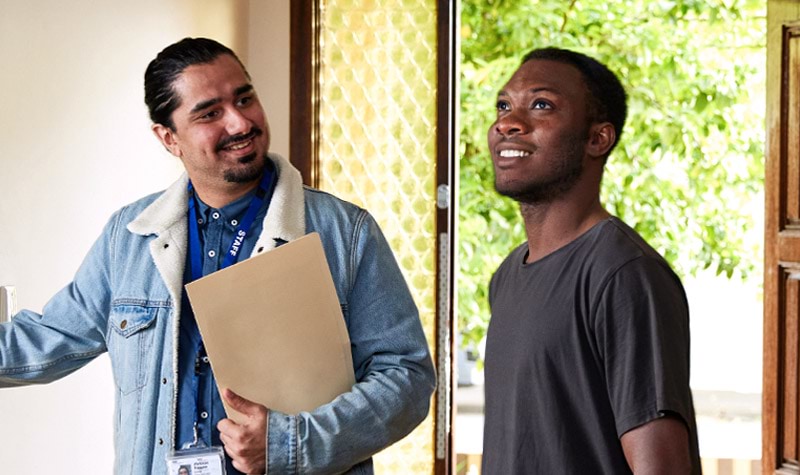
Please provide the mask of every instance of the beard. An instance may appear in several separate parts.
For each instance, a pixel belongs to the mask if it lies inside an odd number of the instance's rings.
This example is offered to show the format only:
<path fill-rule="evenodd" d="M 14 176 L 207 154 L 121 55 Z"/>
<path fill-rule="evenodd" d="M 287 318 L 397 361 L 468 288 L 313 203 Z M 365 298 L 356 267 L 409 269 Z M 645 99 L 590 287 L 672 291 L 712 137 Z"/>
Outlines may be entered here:
<path fill-rule="evenodd" d="M 259 160 L 258 154 L 254 153 L 241 157 L 238 161 L 239 166 L 224 171 L 223 176 L 225 180 L 230 183 L 250 183 L 260 178 L 266 166 L 268 159 L 266 155 L 262 155 Z"/>
<path fill-rule="evenodd" d="M 238 165 L 234 168 L 223 171 L 223 178 L 230 183 L 249 183 L 261 177 L 267 162 L 267 157 L 265 153 L 259 161 L 257 152 L 243 156 L 238 159 Z M 219 142 L 216 147 L 216 152 L 221 152 L 230 144 L 247 140 L 252 140 L 263 135 L 263 130 L 257 126 L 253 126 L 249 132 L 245 134 L 240 134 L 227 137 Z"/>
<path fill-rule="evenodd" d="M 548 175 L 532 178 L 528 181 L 518 181 L 502 182 L 495 177 L 495 188 L 498 193 L 523 204 L 538 204 L 551 202 L 562 196 L 573 188 L 583 173 L 584 166 L 583 162 L 585 150 L 584 146 L 588 135 L 588 131 L 583 133 L 565 135 L 561 140 L 563 147 L 543 160 L 543 166 L 549 167 Z M 527 158 L 533 159 L 537 150 Z"/>

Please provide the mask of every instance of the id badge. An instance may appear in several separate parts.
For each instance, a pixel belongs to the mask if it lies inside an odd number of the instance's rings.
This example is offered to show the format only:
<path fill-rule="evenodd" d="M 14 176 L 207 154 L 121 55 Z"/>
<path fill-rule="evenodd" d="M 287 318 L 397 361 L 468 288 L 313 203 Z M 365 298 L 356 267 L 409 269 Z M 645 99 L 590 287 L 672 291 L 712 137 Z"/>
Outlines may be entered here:
<path fill-rule="evenodd" d="M 203 447 L 177 451 L 172 452 L 166 459 L 167 467 L 167 473 L 170 475 L 226 475 L 225 465 L 224 452 L 222 447 Z"/>

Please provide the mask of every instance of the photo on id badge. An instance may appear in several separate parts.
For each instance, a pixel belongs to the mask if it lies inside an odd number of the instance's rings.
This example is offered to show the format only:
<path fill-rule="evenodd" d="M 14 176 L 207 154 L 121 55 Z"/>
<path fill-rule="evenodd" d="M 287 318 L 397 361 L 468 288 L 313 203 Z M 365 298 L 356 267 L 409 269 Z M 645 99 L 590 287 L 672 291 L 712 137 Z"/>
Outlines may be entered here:
<path fill-rule="evenodd" d="M 167 458 L 168 475 L 226 475 L 224 460 L 224 456 L 221 448 L 215 447 L 211 449 L 176 452 Z"/>

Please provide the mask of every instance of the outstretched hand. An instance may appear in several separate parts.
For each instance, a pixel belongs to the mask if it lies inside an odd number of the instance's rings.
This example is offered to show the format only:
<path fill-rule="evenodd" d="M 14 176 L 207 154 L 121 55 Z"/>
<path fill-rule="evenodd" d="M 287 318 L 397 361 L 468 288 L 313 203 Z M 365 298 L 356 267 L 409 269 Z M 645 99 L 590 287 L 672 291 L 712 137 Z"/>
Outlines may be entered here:
<path fill-rule="evenodd" d="M 240 424 L 228 418 L 221 420 L 217 426 L 226 452 L 231 459 L 234 467 L 242 473 L 251 474 L 264 474 L 266 470 L 266 454 L 268 410 L 265 406 L 248 400 L 238 395 L 227 387 L 223 392 L 222 396 L 232 409 L 245 416 L 245 420 Z"/>

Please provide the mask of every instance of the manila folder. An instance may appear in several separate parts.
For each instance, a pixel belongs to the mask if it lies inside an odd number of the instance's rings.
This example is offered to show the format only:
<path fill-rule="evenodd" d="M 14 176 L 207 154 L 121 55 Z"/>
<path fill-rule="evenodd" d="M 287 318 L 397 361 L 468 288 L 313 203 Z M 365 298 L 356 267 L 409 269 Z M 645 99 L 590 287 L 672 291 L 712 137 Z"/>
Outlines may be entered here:
<path fill-rule="evenodd" d="M 312 233 L 298 239 L 187 284 L 186 288 L 219 389 L 229 388 L 241 396 L 275 410 L 289 414 L 312 410 L 331 401 L 341 394 L 350 390 L 355 381 L 348 333 L 319 235 Z M 244 421 L 243 416 L 224 404 L 229 418 L 240 423 Z"/>

